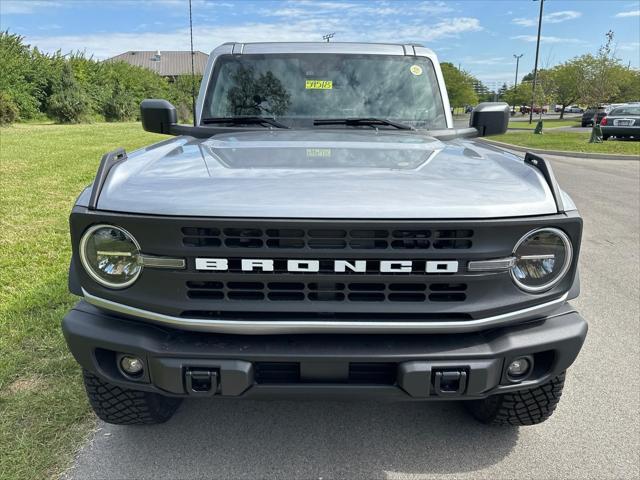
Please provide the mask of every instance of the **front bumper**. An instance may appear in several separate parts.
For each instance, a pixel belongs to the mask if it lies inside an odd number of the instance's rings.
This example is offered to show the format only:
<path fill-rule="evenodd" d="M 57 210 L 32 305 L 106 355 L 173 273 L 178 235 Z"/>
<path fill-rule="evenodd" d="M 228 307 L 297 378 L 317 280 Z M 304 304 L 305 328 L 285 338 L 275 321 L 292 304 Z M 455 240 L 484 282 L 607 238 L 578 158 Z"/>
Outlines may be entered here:
<path fill-rule="evenodd" d="M 240 336 L 177 330 L 121 318 L 81 301 L 63 319 L 62 328 L 70 350 L 82 367 L 117 385 L 172 396 L 198 395 L 252 398 L 282 396 L 301 396 L 309 398 L 324 396 L 352 398 L 358 396 L 413 400 L 484 398 L 492 394 L 528 388 L 541 384 L 569 367 L 577 356 L 587 333 L 587 323 L 566 302 L 546 318 L 519 325 L 467 333 L 419 335 L 365 335 L 361 334 Z M 527 355 L 535 364 L 527 379 L 515 382 L 508 379 L 505 370 L 510 360 Z M 124 353 L 143 358 L 145 369 L 140 378 L 128 378 L 117 367 L 118 355 Z M 206 372 L 213 383 L 208 390 L 191 388 L 190 379 Z M 442 378 L 454 379 L 446 387 Z"/>

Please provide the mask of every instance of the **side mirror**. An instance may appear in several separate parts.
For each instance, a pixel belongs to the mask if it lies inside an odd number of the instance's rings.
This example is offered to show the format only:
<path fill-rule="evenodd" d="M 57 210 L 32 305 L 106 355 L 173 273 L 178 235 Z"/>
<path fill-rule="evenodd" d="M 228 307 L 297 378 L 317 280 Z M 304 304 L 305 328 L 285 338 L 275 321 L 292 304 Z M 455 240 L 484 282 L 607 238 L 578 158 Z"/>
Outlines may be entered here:
<path fill-rule="evenodd" d="M 160 99 L 144 99 L 140 105 L 142 126 L 145 131 L 164 134 L 171 134 L 172 126 L 177 125 L 177 113 L 175 107 L 168 101 Z"/>
<path fill-rule="evenodd" d="M 477 129 L 480 136 L 486 136 L 502 134 L 507 132 L 510 114 L 510 109 L 508 104 L 503 102 L 485 102 L 477 105 L 474 109 L 471 114 L 469 126 Z"/>

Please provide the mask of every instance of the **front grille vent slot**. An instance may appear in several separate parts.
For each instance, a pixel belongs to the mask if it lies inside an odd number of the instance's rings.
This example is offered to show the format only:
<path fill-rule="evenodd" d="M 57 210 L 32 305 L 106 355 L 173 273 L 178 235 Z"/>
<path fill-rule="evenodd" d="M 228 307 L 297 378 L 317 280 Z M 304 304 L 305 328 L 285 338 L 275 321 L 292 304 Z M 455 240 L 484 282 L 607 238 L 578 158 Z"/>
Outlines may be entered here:
<path fill-rule="evenodd" d="M 463 283 L 421 283 L 349 282 L 268 282 L 238 281 L 228 282 L 188 281 L 186 284 L 188 297 L 192 299 L 218 300 L 269 301 L 306 301 L 319 302 L 323 301 L 380 302 L 462 302 L 466 300 L 467 285 Z"/>
<path fill-rule="evenodd" d="M 427 229 L 351 229 L 308 229 L 286 228 L 277 229 L 241 228 L 226 228 L 182 227 L 183 245 L 193 247 L 224 247 L 228 248 L 267 249 L 354 250 L 378 250 L 389 249 L 412 250 L 437 249 L 437 250 L 468 249 L 472 247 L 473 231 L 468 229 L 431 230 Z"/>

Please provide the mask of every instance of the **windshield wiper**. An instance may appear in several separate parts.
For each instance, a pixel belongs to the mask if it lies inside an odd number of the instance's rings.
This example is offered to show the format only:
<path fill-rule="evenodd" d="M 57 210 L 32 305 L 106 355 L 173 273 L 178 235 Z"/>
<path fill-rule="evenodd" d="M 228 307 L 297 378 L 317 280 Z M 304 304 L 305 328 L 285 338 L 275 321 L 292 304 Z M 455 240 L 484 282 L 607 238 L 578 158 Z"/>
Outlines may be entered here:
<path fill-rule="evenodd" d="M 239 117 L 216 117 L 206 118 L 202 120 L 202 124 L 231 124 L 235 125 L 250 124 L 267 124 L 274 127 L 288 129 L 290 127 L 271 118 L 258 116 L 243 116 Z"/>
<path fill-rule="evenodd" d="M 413 127 L 402 123 L 395 122 L 390 120 L 378 118 L 340 118 L 338 119 L 320 119 L 314 120 L 314 125 L 342 125 L 340 124 L 351 126 L 374 126 L 379 125 L 390 126 L 404 130 L 413 130 Z"/>

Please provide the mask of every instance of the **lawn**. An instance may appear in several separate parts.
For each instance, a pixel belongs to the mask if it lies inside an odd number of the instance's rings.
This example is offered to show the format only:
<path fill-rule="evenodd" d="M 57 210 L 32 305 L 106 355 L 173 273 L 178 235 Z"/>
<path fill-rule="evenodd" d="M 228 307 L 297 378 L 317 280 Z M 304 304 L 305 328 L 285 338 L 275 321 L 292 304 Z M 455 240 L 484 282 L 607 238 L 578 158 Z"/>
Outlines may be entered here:
<path fill-rule="evenodd" d="M 577 152 L 640 155 L 640 141 L 624 141 L 610 140 L 597 144 L 592 144 L 588 143 L 590 132 L 555 131 L 551 130 L 546 132 L 542 135 L 536 135 L 532 132 L 522 131 L 513 131 L 503 135 L 494 136 L 488 137 L 488 140 L 493 140 L 519 146 L 528 147 L 538 149 Z"/>
<path fill-rule="evenodd" d="M 82 188 L 91 182 L 102 154 L 120 145 L 131 150 L 165 137 L 144 132 L 138 124 L 102 124 L 64 126 L 54 125 L 18 125 L 0 129 L 0 479 L 39 479 L 56 477 L 70 463 L 73 453 L 90 431 L 94 421 L 84 394 L 79 368 L 67 350 L 60 328 L 60 319 L 76 299 L 65 288 L 70 251 L 67 221 L 72 204 Z"/>
<path fill-rule="evenodd" d="M 562 119 L 562 120 L 553 118 L 555 119 L 543 119 L 543 124 L 544 128 L 571 127 L 576 126 L 580 126 L 581 122 L 580 118 L 574 119 Z M 533 121 L 530 125 L 528 121 L 514 121 L 512 118 L 509 123 L 509 128 L 526 129 L 535 129 L 538 119 L 534 117 Z"/>

